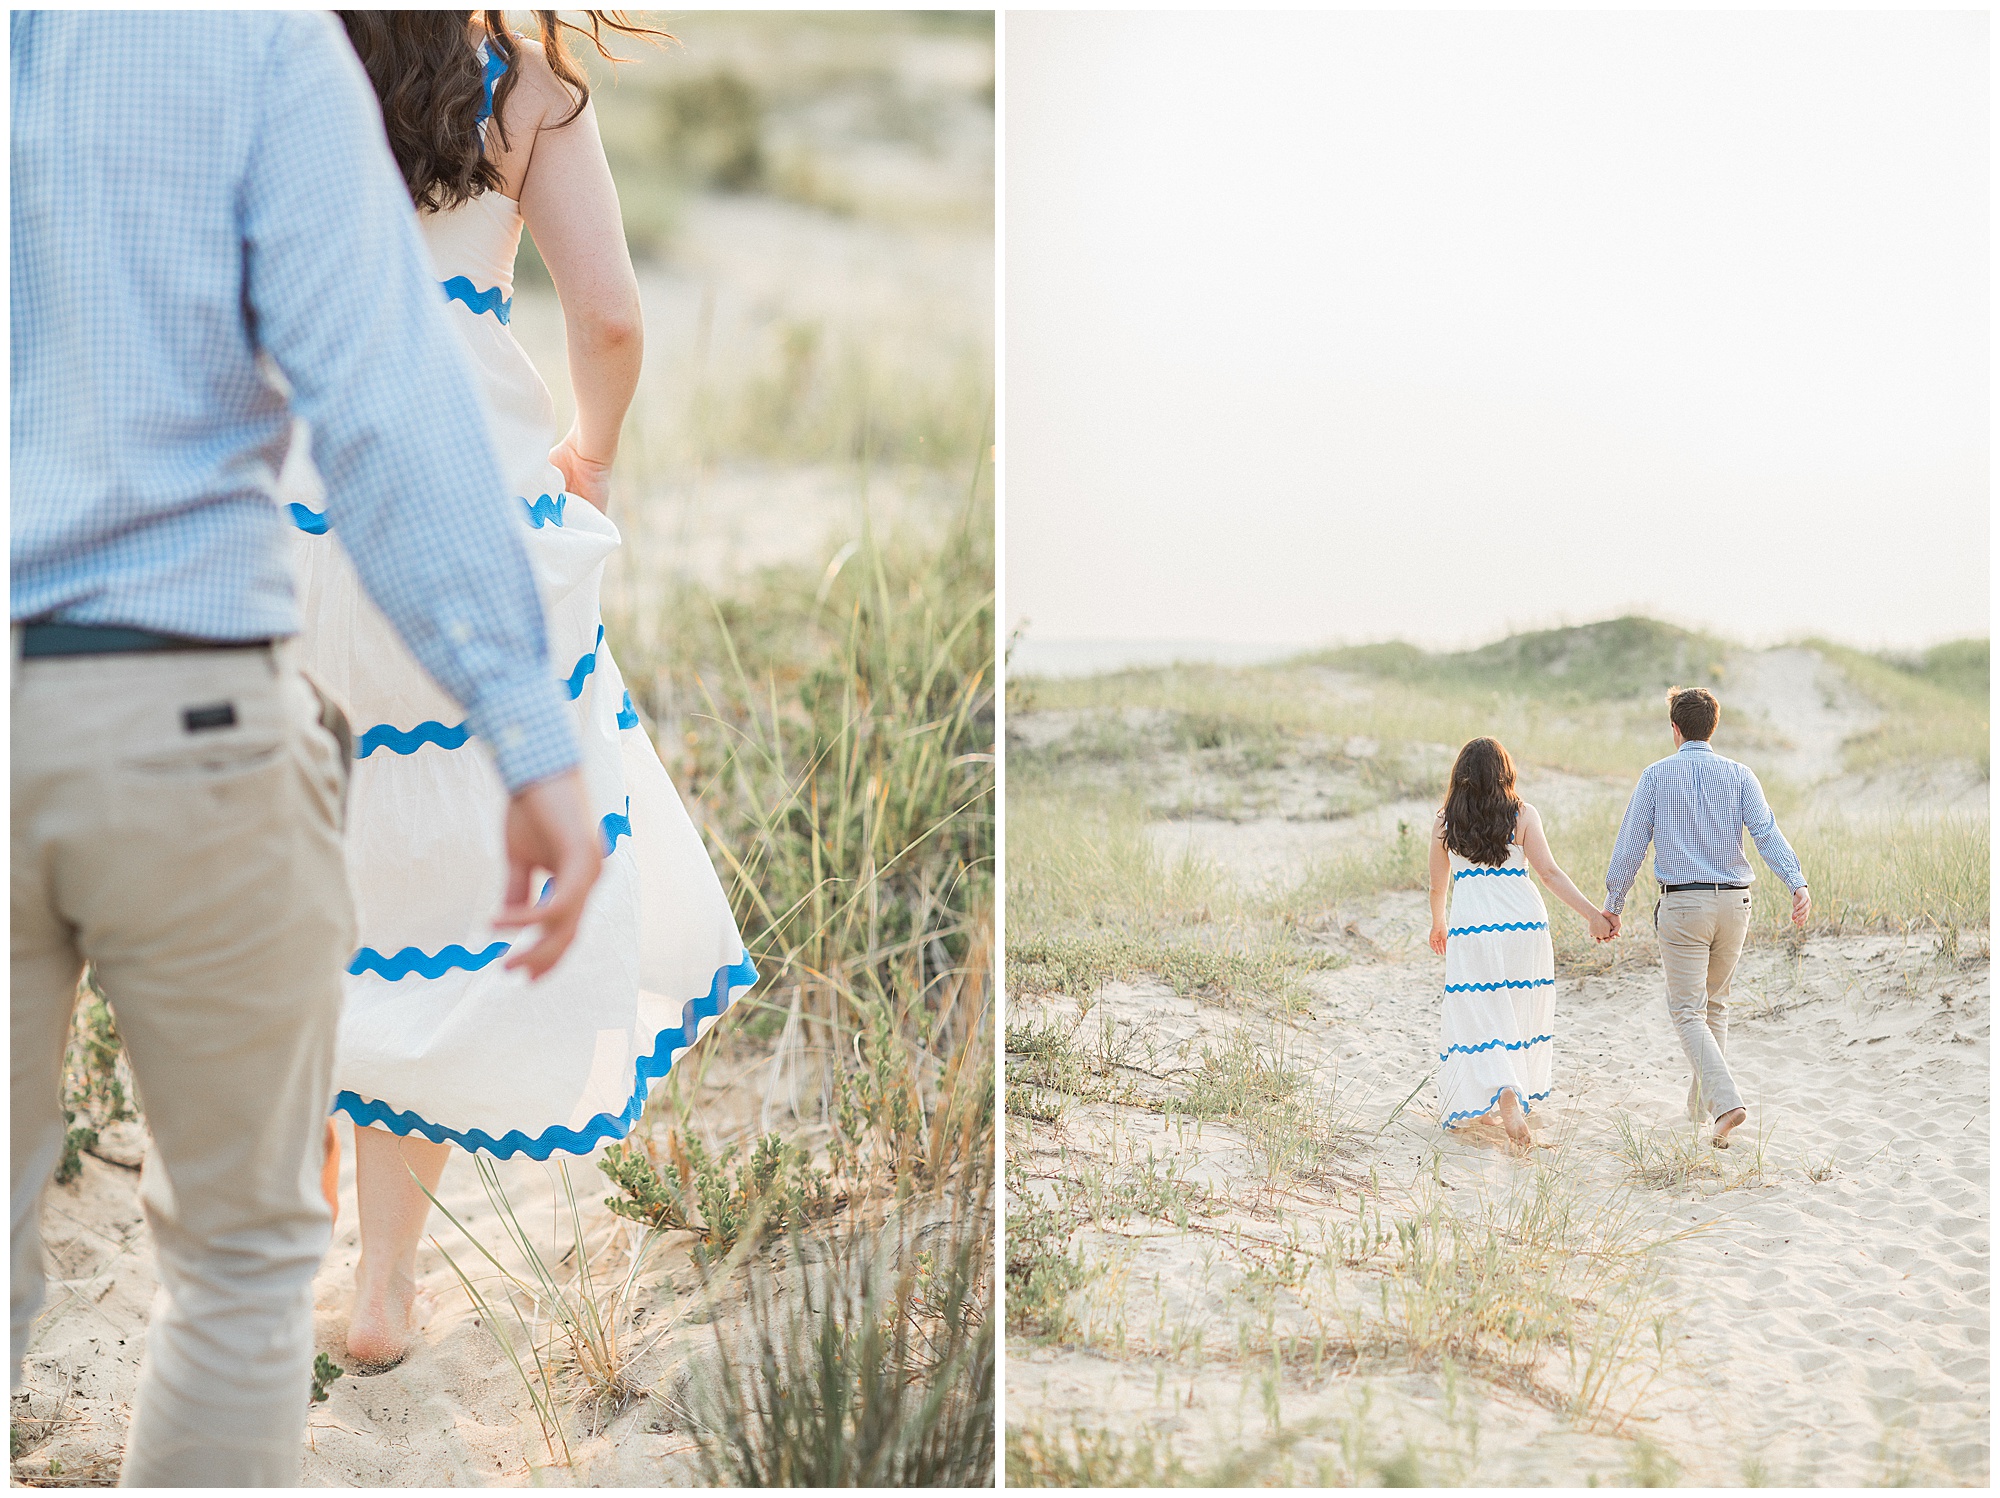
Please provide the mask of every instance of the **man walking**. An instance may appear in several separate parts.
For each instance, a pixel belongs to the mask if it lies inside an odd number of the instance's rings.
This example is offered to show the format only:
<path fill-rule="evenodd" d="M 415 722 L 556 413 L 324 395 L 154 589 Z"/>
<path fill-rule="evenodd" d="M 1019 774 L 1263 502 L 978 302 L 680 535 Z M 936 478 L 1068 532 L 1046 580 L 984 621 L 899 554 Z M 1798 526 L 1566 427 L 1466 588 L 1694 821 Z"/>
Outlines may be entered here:
<path fill-rule="evenodd" d="M 1748 1116 L 1725 1059 L 1729 984 L 1748 931 L 1753 873 L 1741 842 L 1746 829 L 1768 867 L 1793 891 L 1793 924 L 1803 926 L 1812 901 L 1797 857 L 1779 829 L 1755 775 L 1745 766 L 1715 753 L 1709 744 L 1719 720 L 1719 703 L 1706 689 L 1671 690 L 1668 701 L 1676 753 L 1643 771 L 1625 814 L 1606 876 L 1606 911 L 1617 935 L 1623 905 L 1651 842 L 1654 849 L 1654 873 L 1662 891 L 1655 918 L 1665 973 L 1669 1012 L 1693 1072 L 1687 1104 L 1690 1121 L 1714 1120 L 1713 1144 L 1727 1149 L 1729 1136 Z"/>
<path fill-rule="evenodd" d="M 115 1010 L 153 1135 L 141 1187 L 160 1277 L 121 1481 L 128 1485 L 297 1485 L 312 1354 L 311 1282 L 330 1237 L 319 1179 L 340 988 L 354 933 L 340 844 L 345 728 L 292 666 L 288 638 L 297 628 L 283 524 L 270 492 L 294 411 L 309 421 L 333 519 L 369 592 L 437 681 L 461 703 L 508 790 L 506 926 L 540 929 L 510 960 L 539 977 L 570 943 L 599 867 L 572 734 L 545 650 L 540 599 L 512 522 L 476 395 L 453 338 L 368 84 L 337 23 L 324 13 L 16 13 L 10 18 L 12 383 L 11 1324 L 14 1383 L 43 1293 L 40 1202 L 64 1138 L 59 1075 L 81 965 L 89 961 Z M 540 907 L 529 893 L 535 869 L 555 876 Z"/>

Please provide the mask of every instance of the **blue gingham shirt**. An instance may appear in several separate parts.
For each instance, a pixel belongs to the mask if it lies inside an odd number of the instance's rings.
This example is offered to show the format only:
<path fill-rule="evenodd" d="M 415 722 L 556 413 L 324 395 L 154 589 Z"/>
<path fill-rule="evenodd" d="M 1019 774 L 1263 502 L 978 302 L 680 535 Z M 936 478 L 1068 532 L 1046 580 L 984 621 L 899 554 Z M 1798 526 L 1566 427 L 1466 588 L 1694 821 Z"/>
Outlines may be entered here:
<path fill-rule="evenodd" d="M 288 636 L 299 629 L 283 517 L 271 497 L 294 411 L 310 423 L 330 517 L 368 592 L 490 748 L 510 791 L 577 764 L 576 734 L 548 663 L 542 607 L 488 436 L 486 419 L 386 141 L 376 100 L 338 22 L 323 12 L 186 11 L 144 13 L 16 12 L 11 15 L 11 617 L 127 626 L 219 642 Z"/>
<path fill-rule="evenodd" d="M 1744 765 L 1717 754 L 1707 742 L 1690 739 L 1672 757 L 1656 762 L 1643 771 L 1627 808 L 1606 874 L 1607 911 L 1618 914 L 1642 865 L 1649 841 L 1654 849 L 1654 874 L 1659 884 L 1704 883 L 1749 885 L 1754 877 L 1741 840 L 1746 829 L 1769 868 L 1794 891 L 1807 885 L 1796 855 L 1779 828 L 1755 774 Z"/>

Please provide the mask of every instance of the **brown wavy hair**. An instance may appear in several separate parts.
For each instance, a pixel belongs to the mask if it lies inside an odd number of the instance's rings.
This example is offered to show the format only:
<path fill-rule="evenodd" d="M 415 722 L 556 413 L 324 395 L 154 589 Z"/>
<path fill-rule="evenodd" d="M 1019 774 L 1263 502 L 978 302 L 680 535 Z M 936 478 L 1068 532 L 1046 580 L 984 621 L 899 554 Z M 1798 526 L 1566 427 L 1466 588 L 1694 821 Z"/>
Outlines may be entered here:
<path fill-rule="evenodd" d="M 1480 737 L 1463 745 L 1452 768 L 1444 808 L 1443 842 L 1448 849 L 1477 864 L 1496 866 L 1504 863 L 1522 803 L 1515 789 L 1515 769 L 1508 751 L 1494 738 Z"/>
<path fill-rule="evenodd" d="M 506 11 L 339 11 L 339 17 L 379 99 L 391 148 L 416 207 L 433 212 L 452 208 L 503 184 L 499 170 L 483 156 L 477 125 L 484 100 L 484 71 L 472 22 L 477 14 L 486 41 L 509 65 L 494 87 L 493 124 L 505 148 L 504 105 L 517 83 L 518 39 L 506 28 Z M 624 12 L 585 11 L 583 24 L 563 19 L 557 11 L 533 11 L 547 62 L 573 99 L 573 107 L 556 125 L 567 124 L 579 116 L 591 97 L 588 82 L 564 44 L 565 30 L 586 36 L 605 60 L 622 62 L 607 46 L 606 32 L 654 41 L 674 39 L 668 33 L 630 21 Z"/>

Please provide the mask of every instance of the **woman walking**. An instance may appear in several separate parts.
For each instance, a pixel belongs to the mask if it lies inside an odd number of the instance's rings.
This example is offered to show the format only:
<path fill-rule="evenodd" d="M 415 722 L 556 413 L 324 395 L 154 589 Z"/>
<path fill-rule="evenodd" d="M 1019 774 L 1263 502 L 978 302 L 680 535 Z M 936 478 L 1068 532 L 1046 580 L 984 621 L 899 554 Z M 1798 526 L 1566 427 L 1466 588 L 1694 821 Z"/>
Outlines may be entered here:
<path fill-rule="evenodd" d="M 1440 1119 L 1448 1130 L 1497 1112 L 1511 1144 L 1522 1149 L 1532 1143 L 1525 1116 L 1552 1094 L 1554 961 L 1547 909 L 1528 875 L 1531 868 L 1557 897 L 1586 918 L 1594 939 L 1610 937 L 1610 920 L 1587 900 L 1556 862 L 1536 809 L 1518 798 L 1512 759 L 1499 741 L 1482 736 L 1465 744 L 1453 765 L 1445 802 L 1436 819 L 1430 853 L 1431 948 L 1446 960 L 1439 1057 Z"/>
<path fill-rule="evenodd" d="M 508 33 L 502 12 L 344 12 L 340 14 L 382 105 L 390 144 L 418 210 L 450 316 L 486 398 L 493 437 L 546 607 L 550 649 L 574 708 L 606 860 L 571 953 L 551 974 L 530 986 L 488 926 L 506 876 L 496 810 L 501 791 L 485 749 L 388 628 L 309 501 L 289 505 L 302 542 L 303 667 L 346 711 L 356 740 L 347 847 L 361 936 L 346 982 L 333 1107 L 354 1122 L 361 1250 L 347 1349 L 359 1363 L 381 1367 L 404 1357 L 412 1336 L 416 1254 L 429 1204 L 453 1147 L 499 1158 L 584 1154 L 632 1129 L 653 1082 L 756 977 L 707 854 L 634 710 L 606 644 L 598 609 L 602 566 L 621 540 L 606 511 L 621 425 L 637 385 L 642 337 L 637 286 L 585 79 L 566 54 L 556 12 L 537 12 L 538 42 Z M 551 396 L 509 329 L 515 256 L 524 224 L 547 264 L 564 312 L 576 422 L 559 436 Z M 603 30 L 656 36 L 610 12 L 588 12 L 588 34 L 603 53 Z"/>

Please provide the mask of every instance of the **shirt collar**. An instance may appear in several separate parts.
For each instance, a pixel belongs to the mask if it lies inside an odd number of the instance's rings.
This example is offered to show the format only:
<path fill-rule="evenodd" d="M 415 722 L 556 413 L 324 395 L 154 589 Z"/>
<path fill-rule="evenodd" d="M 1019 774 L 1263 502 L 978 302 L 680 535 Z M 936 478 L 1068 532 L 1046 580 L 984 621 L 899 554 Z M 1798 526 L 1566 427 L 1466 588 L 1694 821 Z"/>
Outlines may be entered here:
<path fill-rule="evenodd" d="M 1691 750 L 1697 750 L 1708 753 L 1713 753 L 1712 746 L 1708 741 L 1696 740 L 1687 740 L 1680 747 L 1677 753 L 1685 753 Z"/>

